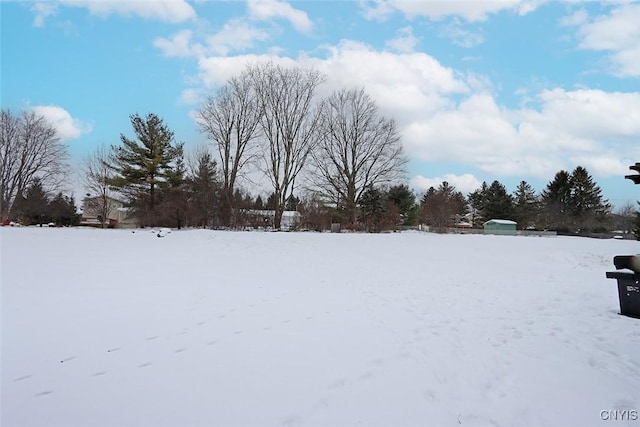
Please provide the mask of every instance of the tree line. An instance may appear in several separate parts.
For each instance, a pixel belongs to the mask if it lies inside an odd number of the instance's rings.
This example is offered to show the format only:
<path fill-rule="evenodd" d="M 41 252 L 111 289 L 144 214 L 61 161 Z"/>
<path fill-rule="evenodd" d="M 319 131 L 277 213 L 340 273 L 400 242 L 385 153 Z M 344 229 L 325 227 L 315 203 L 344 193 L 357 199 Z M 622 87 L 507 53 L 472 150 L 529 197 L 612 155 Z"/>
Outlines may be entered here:
<path fill-rule="evenodd" d="M 316 70 L 297 67 L 285 67 L 268 62 L 248 66 L 202 102 L 195 115 L 198 128 L 208 139 L 210 145 L 185 156 L 184 147 L 161 117 L 153 113 L 130 115 L 134 138 L 121 134 L 119 144 L 98 147 L 82 164 L 84 182 L 91 205 L 105 226 L 116 199 L 125 201 L 129 212 L 141 226 L 243 227 L 256 222 L 252 212 L 267 209 L 274 211 L 272 227 L 280 228 L 284 210 L 296 210 L 302 214 L 301 228 L 326 229 L 337 222 L 350 229 L 374 231 L 424 224 L 434 227 L 450 227 L 466 223 L 476 226 L 491 218 L 512 219 L 522 228 L 550 229 L 560 231 L 600 231 L 612 228 L 635 229 L 640 236 L 640 213 L 629 205 L 615 215 L 586 169 L 580 166 L 572 172 L 560 171 L 539 195 L 525 180 L 510 194 L 498 180 L 465 196 L 446 182 L 417 196 L 406 186 L 406 162 L 396 121 L 382 115 L 373 99 L 361 88 L 342 88 L 323 98 L 318 93 L 326 77 Z M 31 111 L 17 116 L 3 109 L 1 118 L 2 136 L 0 151 L 1 178 L 0 189 L 2 218 L 36 218 L 27 206 L 37 206 L 39 219 L 49 215 L 47 204 L 31 202 L 45 194 L 54 194 L 68 171 L 66 146 L 60 142 L 52 126 Z M 256 176 L 263 176 L 272 188 L 265 200 L 246 191 Z M 73 200 L 59 193 L 54 199 Z"/>
<path fill-rule="evenodd" d="M 85 164 L 87 186 L 102 203 L 101 210 L 106 213 L 112 193 L 124 198 L 141 225 L 238 227 L 246 225 L 249 207 L 261 204 L 249 203 L 240 181 L 248 182 L 256 173 L 266 178 L 271 188 L 267 206 L 274 211 L 272 227 L 280 229 L 283 213 L 300 194 L 312 194 L 322 206 L 335 205 L 341 219 L 351 227 L 359 227 L 362 200 L 368 189 L 401 181 L 405 175 L 406 158 L 403 153 L 401 139 L 395 121 L 381 115 L 376 104 L 362 88 L 340 89 L 321 99 L 317 90 L 326 78 L 316 70 L 262 63 L 249 66 L 204 101 L 196 113 L 196 122 L 213 149 L 201 149 L 185 161 L 184 144 L 176 142 L 173 133 L 159 116 L 150 113 L 143 117 L 138 114 L 130 115 L 135 140 L 121 134 L 119 145 L 99 149 Z"/>
<path fill-rule="evenodd" d="M 520 229 L 554 230 L 561 233 L 576 232 L 593 233 L 609 231 L 612 227 L 628 231 L 632 228 L 633 215 L 628 211 L 621 215 L 612 215 L 610 203 L 603 198 L 601 189 L 594 181 L 586 168 L 578 165 L 572 173 L 560 170 L 538 195 L 531 185 L 525 181 L 521 181 L 513 193 L 509 193 L 504 185 L 496 180 L 489 185 L 485 182 L 476 190 L 465 197 L 446 182 L 442 184 L 436 189 L 432 187 L 426 192 L 421 201 L 424 223 L 437 227 L 453 227 L 467 222 L 477 226 L 491 219 L 507 219 L 515 221 Z"/>

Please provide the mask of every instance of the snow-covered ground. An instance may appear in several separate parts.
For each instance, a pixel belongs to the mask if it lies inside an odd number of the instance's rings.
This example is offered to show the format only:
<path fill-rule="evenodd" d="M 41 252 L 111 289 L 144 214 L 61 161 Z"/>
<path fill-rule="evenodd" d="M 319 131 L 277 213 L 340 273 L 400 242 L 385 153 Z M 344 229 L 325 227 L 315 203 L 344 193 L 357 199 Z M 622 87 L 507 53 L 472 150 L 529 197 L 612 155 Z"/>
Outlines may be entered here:
<path fill-rule="evenodd" d="M 640 321 L 619 315 L 616 281 L 605 279 L 614 255 L 640 253 L 637 241 L 412 233 L 371 235 L 347 234 L 175 231 L 161 238 L 147 229 L 135 231 L 4 227 L 0 232 L 2 304 L 1 389 L 1 426 L 495 426 L 640 426 L 633 415 L 640 413 Z M 602 421 L 617 414 L 626 421 Z"/>

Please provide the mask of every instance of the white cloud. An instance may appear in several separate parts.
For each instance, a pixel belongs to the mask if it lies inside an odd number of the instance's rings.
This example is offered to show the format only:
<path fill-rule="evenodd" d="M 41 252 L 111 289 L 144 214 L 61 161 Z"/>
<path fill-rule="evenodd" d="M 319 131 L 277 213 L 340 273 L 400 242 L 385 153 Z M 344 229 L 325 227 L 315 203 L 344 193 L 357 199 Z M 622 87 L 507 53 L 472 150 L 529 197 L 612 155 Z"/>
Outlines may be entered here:
<path fill-rule="evenodd" d="M 493 88 L 485 77 L 472 74 L 462 74 L 444 66 L 432 57 L 423 53 L 396 53 L 376 50 L 367 45 L 351 41 L 343 41 L 337 45 L 324 47 L 327 53 L 324 57 L 301 56 L 297 58 L 263 55 L 245 55 L 230 57 L 214 56 L 200 59 L 200 78 L 206 88 L 216 87 L 243 70 L 247 64 L 268 60 L 287 66 L 297 65 L 314 67 L 327 75 L 327 83 L 320 89 L 323 96 L 338 88 L 363 86 L 377 103 L 382 114 L 396 120 L 402 133 L 407 156 L 418 161 L 465 164 L 495 176 L 527 176 L 547 179 L 560 169 L 572 169 L 580 163 L 599 176 L 624 175 L 626 165 L 634 163 L 640 156 L 640 92 L 614 93 L 591 89 L 568 90 L 556 88 L 526 94 L 529 100 L 523 107 L 507 108 L 498 104 L 492 94 Z"/>
<path fill-rule="evenodd" d="M 225 23 L 221 30 L 215 34 L 207 38 L 209 52 L 220 55 L 226 55 L 233 51 L 241 51 L 253 47 L 255 41 L 263 41 L 269 39 L 269 35 L 264 31 L 251 25 L 240 19 L 234 19 Z"/>
<path fill-rule="evenodd" d="M 287 1 L 269 0 L 248 0 L 248 6 L 249 14 L 251 18 L 259 20 L 269 20 L 273 18 L 282 18 L 288 20 L 294 27 L 297 31 L 307 33 L 313 29 L 313 23 L 305 12 L 294 8 Z"/>
<path fill-rule="evenodd" d="M 445 181 L 447 182 L 457 190 L 466 195 L 478 189 L 483 183 L 471 174 L 456 175 L 454 174 L 446 174 L 440 177 L 429 178 L 419 175 L 411 179 L 411 186 L 419 192 L 426 192 L 431 187 L 436 188 Z"/>
<path fill-rule="evenodd" d="M 564 26 L 578 26 L 587 23 L 588 19 L 588 13 L 583 9 L 581 9 L 561 19 L 560 24 Z"/>
<path fill-rule="evenodd" d="M 359 4 L 362 14 L 367 20 L 371 20 L 384 21 L 397 10 L 389 0 L 360 0 Z"/>
<path fill-rule="evenodd" d="M 401 53 L 408 53 L 413 52 L 415 48 L 419 41 L 419 39 L 413 35 L 413 31 L 411 26 L 407 26 L 398 30 L 396 37 L 386 42 L 386 46 L 391 49 Z"/>
<path fill-rule="evenodd" d="M 92 126 L 72 117 L 68 111 L 61 107 L 53 105 L 45 105 L 41 106 L 35 106 L 31 108 L 35 113 L 43 117 L 56 129 L 57 135 L 62 141 L 65 141 L 77 138 L 84 134 L 89 134 L 92 130 Z"/>
<path fill-rule="evenodd" d="M 489 173 L 505 176 L 534 176 L 542 178 L 549 177 L 558 170 L 575 167 L 578 163 L 590 167 L 593 173 L 604 176 L 622 173 L 624 166 L 640 155 L 640 147 L 633 143 L 640 137 L 640 93 L 611 93 L 595 90 L 565 91 L 561 89 L 542 91 L 538 96 L 539 106 L 535 109 L 521 109 L 511 110 L 498 107 L 491 94 L 473 94 L 451 109 L 441 111 L 410 124 L 406 127 L 405 136 L 407 151 L 410 156 L 424 161 L 437 162 L 454 162 L 471 164 Z"/>
<path fill-rule="evenodd" d="M 343 87 L 364 86 L 369 94 L 375 99 L 387 115 L 402 116 L 400 120 L 406 120 L 415 115 L 422 115 L 445 107 L 450 102 L 448 95 L 465 93 L 470 89 L 451 69 L 443 66 L 431 56 L 423 53 L 410 53 L 396 54 L 384 51 L 377 51 L 364 44 L 351 41 L 344 41 L 338 45 L 326 48 L 329 53 L 327 58 L 314 60 L 311 64 L 329 76 L 328 85 L 333 89 Z"/>
<path fill-rule="evenodd" d="M 232 19 L 224 24 L 222 28 L 217 32 L 206 37 L 206 42 L 202 43 L 193 41 L 194 37 L 194 33 L 190 30 L 183 30 L 176 33 L 168 39 L 160 37 L 156 38 L 153 43 L 154 47 L 159 48 L 166 57 L 193 57 L 200 58 L 209 55 L 227 55 L 233 52 L 245 50 L 254 47 L 255 41 L 263 41 L 269 39 L 269 34 L 262 30 L 251 25 L 247 22 L 240 19 Z"/>
<path fill-rule="evenodd" d="M 169 39 L 159 37 L 154 40 L 153 45 L 162 51 L 165 56 L 170 57 L 181 57 L 198 56 L 204 53 L 204 47 L 199 44 L 192 44 L 192 40 L 193 32 L 190 30 L 184 30 L 176 33 Z"/>
<path fill-rule="evenodd" d="M 615 8 L 607 15 L 600 16 L 590 21 L 584 12 L 580 12 L 565 19 L 563 23 L 567 25 L 578 25 L 579 48 L 583 49 L 610 52 L 610 58 L 613 74 L 623 77 L 640 77 L 640 4 L 633 3 L 625 4 Z"/>
<path fill-rule="evenodd" d="M 457 18 L 439 28 L 439 37 L 450 39 L 455 44 L 462 47 L 469 48 L 474 47 L 484 42 L 484 36 L 478 32 L 473 32 L 462 28 L 460 21 Z"/>
<path fill-rule="evenodd" d="M 31 10 L 35 15 L 33 23 L 34 27 L 44 27 L 46 18 L 53 15 L 57 12 L 57 7 L 54 3 L 44 2 L 36 2 L 31 6 Z"/>
<path fill-rule="evenodd" d="M 530 13 L 546 0 L 507 0 L 493 1 L 477 0 L 457 1 L 453 0 L 433 1 L 399 0 L 377 0 L 372 2 L 361 2 L 361 8 L 364 18 L 382 20 L 387 18 L 395 11 L 399 11 L 409 18 L 420 16 L 435 20 L 440 20 L 450 16 L 458 16 L 469 22 L 484 21 L 490 15 L 506 10 L 514 11 L 522 15 Z"/>
<path fill-rule="evenodd" d="M 577 137 L 599 139 L 614 136 L 632 136 L 640 134 L 640 92 L 631 93 L 607 92 L 601 90 L 585 89 L 566 91 L 562 89 L 544 90 L 539 94 L 539 98 L 542 103 L 542 115 L 545 125 L 556 129 L 560 129 Z"/>
<path fill-rule="evenodd" d="M 179 99 L 178 103 L 182 105 L 195 105 L 200 101 L 202 96 L 201 91 L 195 88 L 188 88 L 183 90 Z"/>
<path fill-rule="evenodd" d="M 108 16 L 114 14 L 125 16 L 135 15 L 147 19 L 155 20 L 172 23 L 179 23 L 195 19 L 196 17 L 196 12 L 186 0 L 119 0 L 115 1 L 109 0 L 59 0 L 59 5 L 87 8 L 91 14 L 102 16 Z"/>

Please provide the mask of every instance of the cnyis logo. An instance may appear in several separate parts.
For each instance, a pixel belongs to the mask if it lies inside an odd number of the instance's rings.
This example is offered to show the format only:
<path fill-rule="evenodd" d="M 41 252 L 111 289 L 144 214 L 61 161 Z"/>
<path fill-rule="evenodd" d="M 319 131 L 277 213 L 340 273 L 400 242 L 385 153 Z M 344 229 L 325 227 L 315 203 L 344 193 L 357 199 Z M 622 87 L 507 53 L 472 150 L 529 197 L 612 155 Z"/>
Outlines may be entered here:
<path fill-rule="evenodd" d="M 600 411 L 600 416 L 601 420 L 606 421 L 637 421 L 639 418 L 637 410 L 632 410 L 627 409 L 623 410 L 604 410 Z"/>

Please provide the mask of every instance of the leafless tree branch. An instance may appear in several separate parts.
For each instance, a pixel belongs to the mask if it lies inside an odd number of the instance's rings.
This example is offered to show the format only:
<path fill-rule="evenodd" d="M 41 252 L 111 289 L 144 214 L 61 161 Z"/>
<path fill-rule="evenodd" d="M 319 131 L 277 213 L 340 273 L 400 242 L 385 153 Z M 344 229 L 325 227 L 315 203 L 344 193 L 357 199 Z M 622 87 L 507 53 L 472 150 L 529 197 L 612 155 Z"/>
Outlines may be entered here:
<path fill-rule="evenodd" d="M 277 201 L 274 223 L 275 228 L 280 228 L 282 215 L 288 199 L 294 193 L 296 179 L 301 171 L 316 141 L 316 133 L 322 109 L 315 100 L 316 89 L 324 80 L 324 76 L 316 70 L 296 67 L 287 68 L 269 63 L 262 63 L 250 67 L 249 71 L 255 86 L 258 101 L 262 112 L 260 124 L 266 143 L 264 158 L 264 172 L 270 181 Z"/>
<path fill-rule="evenodd" d="M 23 111 L 19 116 L 15 116 L 8 110 L 1 110 L 0 115 L 0 198 L 2 217 L 9 217 L 11 213 L 11 208 L 16 196 L 23 193 L 28 186 L 37 177 L 49 191 L 57 190 L 64 181 L 66 177 L 68 153 L 66 145 L 62 143 L 56 134 L 56 129 L 41 116 L 32 111 Z"/>
<path fill-rule="evenodd" d="M 387 184 L 404 177 L 406 162 L 400 138 L 395 121 L 381 116 L 374 101 L 361 88 L 336 91 L 326 101 L 321 117 L 318 135 L 318 144 L 312 155 L 310 178 L 312 188 L 329 202 L 345 209 L 351 220 L 355 220 L 357 205 L 364 191 L 370 186 Z"/>

